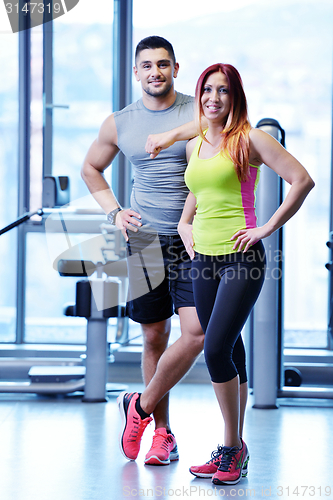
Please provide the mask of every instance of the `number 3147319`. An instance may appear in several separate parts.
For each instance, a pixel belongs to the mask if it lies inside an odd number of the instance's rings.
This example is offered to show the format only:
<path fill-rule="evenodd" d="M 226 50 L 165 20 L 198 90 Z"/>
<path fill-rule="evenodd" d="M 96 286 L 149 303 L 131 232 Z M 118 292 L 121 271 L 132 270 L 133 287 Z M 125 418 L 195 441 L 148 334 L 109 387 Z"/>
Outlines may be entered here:
<path fill-rule="evenodd" d="M 45 4 L 42 2 L 37 3 L 32 2 L 28 2 L 23 5 L 21 9 L 20 8 L 19 3 L 12 3 L 8 2 L 6 5 L 6 10 L 8 14 L 17 13 L 21 12 L 26 16 L 30 11 L 33 15 L 34 12 L 39 12 L 37 13 L 42 14 L 45 12 L 50 14 L 52 10 L 56 14 L 60 14 L 61 7 L 60 3 L 56 3 L 52 5 L 51 3 Z"/>

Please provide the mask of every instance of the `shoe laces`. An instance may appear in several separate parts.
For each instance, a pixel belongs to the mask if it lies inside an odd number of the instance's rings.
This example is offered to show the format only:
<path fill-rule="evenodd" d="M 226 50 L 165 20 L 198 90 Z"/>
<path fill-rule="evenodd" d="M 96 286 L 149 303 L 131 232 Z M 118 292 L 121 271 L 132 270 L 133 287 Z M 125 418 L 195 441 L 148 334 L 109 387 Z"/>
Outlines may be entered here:
<path fill-rule="evenodd" d="M 239 448 L 235 447 L 230 448 L 228 447 L 224 447 L 222 451 L 222 455 L 219 467 L 219 470 L 224 472 L 228 472 L 230 467 L 232 463 L 232 461 L 235 456 L 238 451 L 239 453 Z"/>
<path fill-rule="evenodd" d="M 220 457 L 223 452 L 223 446 L 218 445 L 217 450 L 214 450 L 211 454 L 211 459 L 207 462 L 206 463 L 208 464 L 212 462 L 215 462 Z"/>
<path fill-rule="evenodd" d="M 134 424 L 132 428 L 129 436 L 129 440 L 134 440 L 140 439 L 144 431 L 148 424 L 152 421 L 152 417 L 147 417 L 147 418 L 143 420 L 135 416 L 133 418 L 133 424 Z"/>
<path fill-rule="evenodd" d="M 152 447 L 157 448 L 157 447 L 162 448 L 168 451 L 168 443 L 172 443 L 173 442 L 171 433 L 166 436 L 156 430 L 153 436 L 153 438 Z"/>

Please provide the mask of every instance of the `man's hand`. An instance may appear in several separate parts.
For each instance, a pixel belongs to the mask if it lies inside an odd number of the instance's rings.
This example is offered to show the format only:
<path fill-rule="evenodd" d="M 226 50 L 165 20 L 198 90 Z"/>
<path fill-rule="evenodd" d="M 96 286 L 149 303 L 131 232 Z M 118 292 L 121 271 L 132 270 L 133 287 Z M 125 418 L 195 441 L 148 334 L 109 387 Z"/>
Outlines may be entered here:
<path fill-rule="evenodd" d="M 121 231 L 126 241 L 128 241 L 127 229 L 128 229 L 134 232 L 138 232 L 138 227 L 142 227 L 142 223 L 136 219 L 141 219 L 141 215 L 131 209 L 125 209 L 118 212 L 115 219 L 116 225 Z"/>

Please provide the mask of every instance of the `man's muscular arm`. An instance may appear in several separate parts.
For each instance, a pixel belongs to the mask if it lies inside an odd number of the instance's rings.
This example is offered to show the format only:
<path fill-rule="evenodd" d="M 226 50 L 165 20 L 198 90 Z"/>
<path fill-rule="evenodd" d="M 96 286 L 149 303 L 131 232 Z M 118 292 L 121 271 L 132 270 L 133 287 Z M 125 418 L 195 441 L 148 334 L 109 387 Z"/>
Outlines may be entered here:
<path fill-rule="evenodd" d="M 84 161 L 81 171 L 81 175 L 89 190 L 106 214 L 120 206 L 112 190 L 106 181 L 103 174 L 104 170 L 111 164 L 119 151 L 117 144 L 117 131 L 114 116 L 110 115 L 103 123 L 101 127 L 97 138 L 90 147 Z M 116 217 L 116 225 L 123 233 L 126 240 L 128 239 L 126 229 L 137 231 L 136 227 L 142 224 L 133 217 L 141 218 L 139 214 L 130 209 L 126 209 L 118 213 Z"/>
<path fill-rule="evenodd" d="M 113 193 L 103 175 L 104 170 L 109 166 L 119 151 L 117 144 L 117 133 L 113 115 L 110 115 L 103 123 L 101 127 L 97 138 L 90 147 L 85 158 L 81 172 L 82 177 L 88 188 L 96 200 L 105 212 L 108 213 L 118 207 L 119 205 Z"/>

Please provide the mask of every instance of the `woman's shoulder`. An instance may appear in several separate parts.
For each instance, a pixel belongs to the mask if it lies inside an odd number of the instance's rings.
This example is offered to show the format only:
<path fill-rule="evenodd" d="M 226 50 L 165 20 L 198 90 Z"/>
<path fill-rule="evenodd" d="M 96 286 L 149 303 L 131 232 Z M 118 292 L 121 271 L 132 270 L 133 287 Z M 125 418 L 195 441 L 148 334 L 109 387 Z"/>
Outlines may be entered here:
<path fill-rule="evenodd" d="M 250 163 L 257 164 L 264 163 L 263 158 L 269 152 L 276 151 L 280 151 L 281 147 L 280 143 L 271 135 L 268 133 L 256 128 L 252 128 L 249 133 L 250 145 Z"/>
<path fill-rule="evenodd" d="M 249 163 L 252 165 L 259 166 L 263 163 L 261 159 L 261 156 L 259 152 L 261 148 L 261 146 L 266 140 L 267 133 L 259 129 L 255 128 L 251 128 L 249 132 L 249 143 L 250 148 Z"/>
<path fill-rule="evenodd" d="M 192 148 L 192 150 L 195 146 L 198 140 L 201 139 L 200 136 L 195 136 L 197 137 L 194 137 L 187 142 L 187 146 L 186 147 L 188 148 Z"/>
<path fill-rule="evenodd" d="M 188 141 L 186 147 L 186 151 L 187 159 L 189 162 L 189 159 L 194 150 L 198 140 L 201 139 L 200 136 L 196 136 Z"/>
<path fill-rule="evenodd" d="M 269 134 L 260 129 L 256 128 L 251 128 L 249 132 L 250 146 L 251 144 L 254 146 L 262 144 L 271 143 L 274 138 Z"/>
<path fill-rule="evenodd" d="M 251 141 L 255 141 L 259 140 L 260 141 L 264 136 L 268 135 L 267 133 L 260 129 L 256 128 L 251 128 L 249 132 L 249 137 Z"/>

